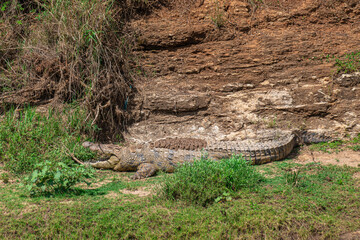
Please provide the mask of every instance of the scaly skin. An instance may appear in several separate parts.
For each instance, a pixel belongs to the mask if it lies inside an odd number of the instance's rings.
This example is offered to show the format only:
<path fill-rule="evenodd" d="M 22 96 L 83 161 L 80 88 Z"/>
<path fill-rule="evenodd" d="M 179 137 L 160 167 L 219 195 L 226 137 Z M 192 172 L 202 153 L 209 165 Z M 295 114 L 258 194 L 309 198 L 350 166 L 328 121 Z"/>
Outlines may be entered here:
<path fill-rule="evenodd" d="M 231 157 L 233 154 L 241 155 L 252 164 L 263 164 L 284 159 L 293 149 L 297 145 L 301 143 L 320 142 L 329 140 L 329 138 L 320 136 L 316 134 L 307 132 L 285 132 L 279 136 L 277 135 L 271 136 L 276 139 L 261 142 L 251 141 L 228 141 L 208 142 L 205 149 L 192 151 L 188 150 L 174 150 L 162 148 L 153 148 L 146 146 L 140 149 L 133 149 L 130 147 L 121 147 L 110 144 L 96 144 L 88 142 L 84 142 L 83 146 L 92 149 L 90 150 L 113 154 L 107 161 L 100 161 L 95 163 L 91 163 L 92 167 L 103 169 L 111 169 L 122 172 L 133 171 L 137 171 L 132 179 L 139 179 L 149 177 L 153 175 L 159 170 L 166 172 L 173 172 L 176 166 L 186 162 L 191 162 L 204 156 L 210 159 L 218 160 Z"/>

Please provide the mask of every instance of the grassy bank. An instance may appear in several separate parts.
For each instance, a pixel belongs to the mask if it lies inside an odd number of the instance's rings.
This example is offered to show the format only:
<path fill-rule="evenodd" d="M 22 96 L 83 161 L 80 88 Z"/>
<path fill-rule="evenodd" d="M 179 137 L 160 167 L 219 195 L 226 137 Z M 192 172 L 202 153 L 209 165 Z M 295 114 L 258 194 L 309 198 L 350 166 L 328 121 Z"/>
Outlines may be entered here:
<path fill-rule="evenodd" d="M 256 188 L 245 188 L 235 192 L 230 199 L 214 202 L 205 207 L 182 200 L 167 200 L 157 194 L 164 179 L 164 175 L 141 181 L 128 181 L 129 173 L 100 172 L 97 183 L 91 190 L 81 185 L 76 192 L 65 195 L 56 195 L 49 198 L 43 197 L 29 198 L 25 190 L 16 184 L 16 178 L 10 179 L 10 183 L 0 185 L 0 208 L 3 214 L 0 215 L 0 236 L 7 239 L 14 238 L 53 238 L 126 239 L 130 238 L 137 239 L 181 239 L 186 238 L 211 239 L 258 239 L 262 238 L 271 239 L 289 238 L 304 239 L 336 239 L 343 233 L 359 230 L 360 226 L 359 216 L 360 212 L 360 189 L 359 168 L 324 166 L 319 164 L 299 165 L 287 161 L 254 167 L 265 175 L 265 180 Z M 145 196 L 135 195 L 142 192 L 150 194 Z"/>
<path fill-rule="evenodd" d="M 301 165 L 286 161 L 258 166 L 251 166 L 238 158 L 217 162 L 203 160 L 191 165 L 185 165 L 173 174 L 165 174 L 142 181 L 130 181 L 128 177 L 131 173 L 99 172 L 90 187 L 83 183 L 78 184 L 71 188 L 73 183 L 82 182 L 88 176 L 88 172 L 77 167 L 67 168 L 73 164 L 72 155 L 83 162 L 94 157 L 93 153 L 81 147 L 81 143 L 86 139 L 89 131 L 95 131 L 85 111 L 78 107 L 67 106 L 62 112 L 57 111 L 41 113 L 31 108 L 9 112 L 0 120 L 0 145 L 1 149 L 0 174 L 0 226 L 0 236 L 5 239 L 16 238 L 39 238 L 44 239 L 55 238 L 124 239 L 133 238 L 138 239 L 167 238 L 171 239 L 194 238 L 206 239 L 210 236 L 215 239 L 253 239 L 266 238 L 273 239 L 286 238 L 307 239 L 311 238 L 326 239 L 336 239 L 343 233 L 360 229 L 360 222 L 358 217 L 360 213 L 360 168 L 325 166 L 318 164 Z M 32 192 L 21 184 L 25 176 L 30 176 L 25 185 L 33 184 Z M 339 146 L 335 145 L 313 145 L 321 150 Z M 357 146 L 359 141 L 357 137 L 347 142 Z M 71 177 L 73 182 L 69 185 L 67 177 Z M 51 171 L 52 166 L 61 166 Z"/>

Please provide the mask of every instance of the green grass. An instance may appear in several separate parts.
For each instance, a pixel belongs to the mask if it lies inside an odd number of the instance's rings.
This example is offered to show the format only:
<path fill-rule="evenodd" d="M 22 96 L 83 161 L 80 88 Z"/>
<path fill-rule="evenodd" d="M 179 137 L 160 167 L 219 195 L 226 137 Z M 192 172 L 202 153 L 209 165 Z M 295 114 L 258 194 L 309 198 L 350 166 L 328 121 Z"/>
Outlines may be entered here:
<path fill-rule="evenodd" d="M 352 139 L 350 142 L 352 144 L 351 146 L 347 146 L 354 151 L 360 151 L 360 134 L 358 134 L 358 136 Z"/>
<path fill-rule="evenodd" d="M 75 157 L 81 160 L 86 160 L 94 157 L 94 154 L 80 145 L 85 138 L 82 133 L 86 132 L 91 130 L 91 126 L 85 122 L 85 112 L 78 107 L 70 108 L 70 107 L 62 112 L 50 111 L 46 114 L 37 113 L 34 108 L 25 108 L 24 110 L 16 111 L 12 110 L 6 113 L 0 123 L 0 163 L 5 164 L 5 169 L 17 174 L 27 173 L 33 170 L 35 165 L 48 160 L 54 162 L 63 162 L 67 164 L 74 163 L 69 154 L 74 154 Z"/>
<path fill-rule="evenodd" d="M 360 151 L 360 145 L 355 145 L 354 146 L 350 146 L 348 147 L 354 151 Z"/>
<path fill-rule="evenodd" d="M 328 153 L 330 153 L 334 151 L 337 152 L 341 150 L 344 143 L 343 141 L 335 141 L 333 142 L 324 142 L 313 144 L 310 146 L 310 150 L 320 151 Z"/>
<path fill-rule="evenodd" d="M 321 151 L 327 153 L 337 152 L 341 151 L 345 149 L 345 147 L 352 149 L 354 151 L 360 151 L 360 134 L 357 135 L 357 136 L 351 139 L 340 140 L 329 142 L 325 142 L 313 144 L 310 146 L 310 150 Z"/>
<path fill-rule="evenodd" d="M 0 185 L 0 208 L 2 213 L 0 217 L 0 236 L 4 239 L 16 238 L 67 239 L 172 239 L 284 239 L 338 239 L 341 233 L 360 230 L 360 198 L 359 179 L 353 178 L 353 174 L 358 173 L 360 168 L 325 166 L 317 164 L 299 165 L 285 161 L 283 162 L 251 167 L 258 170 L 267 169 L 266 180 L 256 188 L 242 188 L 234 192 L 231 200 L 212 204 L 205 207 L 190 203 L 186 200 L 167 200 L 155 195 L 144 197 L 121 193 L 122 188 L 153 190 L 166 178 L 165 174 L 142 181 L 131 181 L 127 180 L 128 173 L 101 172 L 99 178 L 110 182 L 94 189 L 78 189 L 74 192 L 63 195 L 56 195 L 49 198 L 43 197 L 29 198 L 16 182 Z M 287 182 L 285 173 L 295 169 L 299 171 L 298 184 L 294 185 Z"/>

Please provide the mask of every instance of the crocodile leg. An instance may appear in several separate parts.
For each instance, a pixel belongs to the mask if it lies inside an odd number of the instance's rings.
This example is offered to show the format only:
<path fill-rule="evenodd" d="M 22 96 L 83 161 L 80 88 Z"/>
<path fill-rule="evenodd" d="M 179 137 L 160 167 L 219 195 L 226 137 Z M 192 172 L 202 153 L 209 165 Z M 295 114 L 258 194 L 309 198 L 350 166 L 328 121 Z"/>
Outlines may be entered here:
<path fill-rule="evenodd" d="M 143 163 L 138 166 L 137 171 L 131 178 L 132 179 L 141 179 L 150 177 L 154 175 L 157 171 L 158 170 L 154 164 L 148 163 Z"/>
<path fill-rule="evenodd" d="M 105 169 L 113 169 L 119 162 L 120 161 L 119 158 L 113 155 L 114 156 L 112 156 L 106 161 L 100 161 L 95 163 L 91 163 L 90 165 L 96 168 Z"/>

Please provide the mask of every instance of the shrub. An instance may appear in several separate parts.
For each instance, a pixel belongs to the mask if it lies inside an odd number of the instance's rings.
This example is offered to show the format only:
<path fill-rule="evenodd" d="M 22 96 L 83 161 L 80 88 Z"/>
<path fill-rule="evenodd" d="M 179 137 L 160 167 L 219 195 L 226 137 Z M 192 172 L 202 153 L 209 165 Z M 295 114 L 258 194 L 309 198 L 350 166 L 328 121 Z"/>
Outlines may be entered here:
<path fill-rule="evenodd" d="M 90 184 L 87 179 L 94 177 L 94 169 L 81 165 L 77 165 L 69 166 L 61 162 L 56 162 L 46 161 L 36 165 L 34 171 L 28 176 L 24 178 L 24 183 L 31 196 L 38 195 L 68 192 L 75 184 L 83 182 Z"/>
<path fill-rule="evenodd" d="M 171 175 L 166 175 L 164 181 L 162 188 L 160 190 L 160 195 L 168 199 L 175 200 L 185 200 L 195 204 L 205 206 L 213 202 L 220 197 L 220 199 L 228 198 L 228 193 L 233 193 L 244 188 L 253 188 L 264 178 L 250 164 L 241 157 L 237 156 L 234 156 L 229 159 L 225 159 L 220 161 L 216 161 L 208 159 L 195 160 L 192 164 L 186 163 L 182 165 Z"/>

